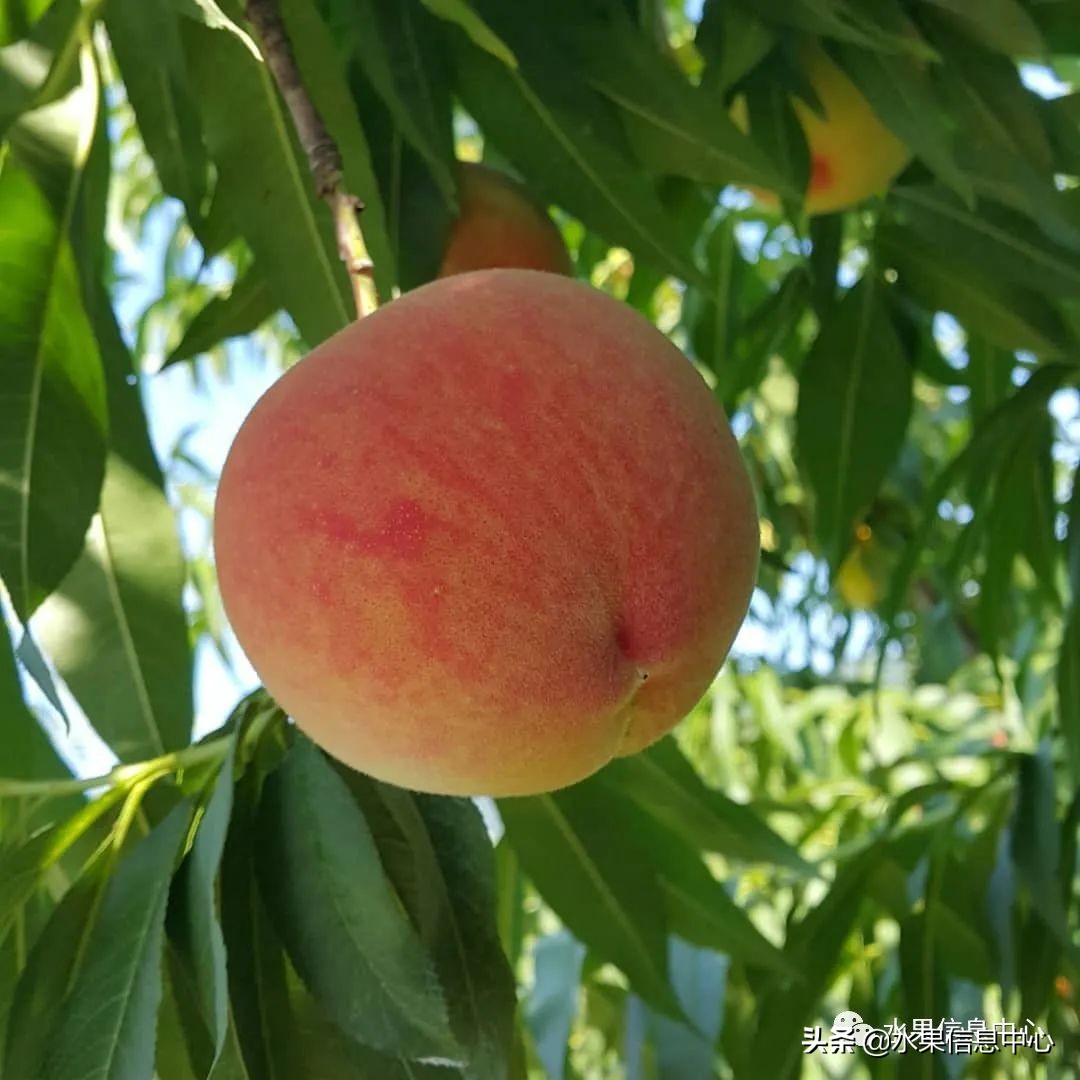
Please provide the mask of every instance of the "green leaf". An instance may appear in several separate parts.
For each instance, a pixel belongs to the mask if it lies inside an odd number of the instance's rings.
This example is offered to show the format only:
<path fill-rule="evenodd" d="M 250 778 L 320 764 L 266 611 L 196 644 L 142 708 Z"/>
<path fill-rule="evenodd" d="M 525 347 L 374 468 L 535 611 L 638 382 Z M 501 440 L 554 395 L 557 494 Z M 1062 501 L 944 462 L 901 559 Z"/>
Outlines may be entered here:
<path fill-rule="evenodd" d="M 146 148 L 153 160 L 163 189 L 184 203 L 190 221 L 200 220 L 209 176 L 207 155 L 202 138 L 197 108 L 190 88 L 179 30 L 178 15 L 168 0 L 107 0 L 105 24 L 124 86 Z M 153 56 L 148 55 L 147 46 L 153 42 Z"/>
<path fill-rule="evenodd" d="M 638 840 L 624 830 L 608 827 L 604 792 L 594 785 L 581 784 L 548 795 L 498 800 L 507 835 L 531 881 L 573 934 L 601 957 L 620 966 L 636 991 L 659 1009 L 679 1016 L 679 1007 L 666 978 L 666 918 L 660 885 Z"/>
<path fill-rule="evenodd" d="M 534 970 L 533 982 L 524 1004 L 525 1021 L 533 1038 L 537 1055 L 550 1080 L 563 1080 L 566 1072 L 568 1046 L 576 1012 L 585 948 L 565 930 L 539 938 L 532 950 Z"/>
<path fill-rule="evenodd" d="M 634 836 L 639 849 L 638 859 L 661 883 L 670 931 L 694 944 L 720 951 L 752 965 L 788 972 L 784 958 L 777 948 L 765 938 L 707 869 L 699 855 L 680 832 L 668 827 L 633 801 L 629 795 L 606 782 L 604 773 L 585 783 L 597 790 L 598 800 L 604 807 L 605 823 L 611 831 Z"/>
<path fill-rule="evenodd" d="M 286 0 L 281 6 L 281 13 L 301 74 L 313 102 L 341 154 L 345 189 L 363 203 L 362 226 L 367 253 L 372 262 L 374 278 L 379 294 L 389 300 L 397 276 L 393 250 L 379 187 L 366 135 L 350 92 L 344 60 L 327 26 L 310 0 Z M 398 5 L 404 16 L 408 5 Z"/>
<path fill-rule="evenodd" d="M 0 174 L 0 226 L 4 233 L 3 260 L 9 285 L 0 297 L 0 365 L 6 391 L 0 398 L 0 569 L 17 614 L 25 620 L 56 585 L 76 558 L 99 497 L 105 453 L 106 410 L 100 356 L 83 305 L 72 252 L 44 197 L 25 172 L 8 160 Z"/>
<path fill-rule="evenodd" d="M 170 911 L 170 926 L 175 925 L 187 963 L 194 980 L 202 1017 L 212 1040 L 214 1066 L 221 1059 L 229 1031 L 229 1003 L 225 943 L 217 912 L 217 882 L 232 810 L 234 747 L 231 747 L 222 764 L 210 798 L 200 819 L 197 833 L 176 880 L 173 903 L 177 911 Z"/>
<path fill-rule="evenodd" d="M 938 187 L 921 185 L 900 185 L 892 189 L 891 198 L 898 215 L 931 243 L 963 258 L 966 264 L 977 266 L 981 272 L 1005 282 L 1019 284 L 1052 296 L 1075 296 L 1080 287 L 1080 255 L 1035 232 L 1025 218 L 1015 212 L 985 201 L 971 211 L 962 205 L 954 195 Z"/>
<path fill-rule="evenodd" d="M 736 0 L 742 5 L 750 9 L 754 15 L 767 21 L 817 35 L 832 37 L 866 46 L 881 38 L 880 28 L 870 18 L 871 6 L 854 4 L 846 0 Z"/>
<path fill-rule="evenodd" d="M 876 232 L 876 244 L 882 262 L 896 269 L 902 283 L 931 311 L 946 311 L 954 315 L 969 332 L 1008 350 L 1027 349 L 1045 357 L 1057 355 L 1074 347 L 1073 337 L 1056 307 L 1042 294 L 1018 284 L 1007 284 L 981 273 L 979 268 L 908 229 L 883 223 Z"/>
<path fill-rule="evenodd" d="M 308 165 L 296 144 L 290 120 L 279 99 L 270 73 L 229 30 L 211 30 L 185 19 L 181 35 L 201 116 L 206 143 L 218 171 L 218 186 L 227 202 L 214 208 L 246 240 L 270 286 L 275 305 L 290 312 L 307 344 L 316 345 L 349 323 L 354 317 L 347 274 L 339 258 L 329 209 L 317 199 Z"/>
<path fill-rule="evenodd" d="M 257 886 L 255 863 L 258 836 L 253 819 L 258 782 L 252 765 L 237 786 L 234 808 L 221 865 L 221 919 L 227 954 L 227 968 L 233 1013 L 225 1048 L 210 1076 L 214 1080 L 296 1080 L 304 1074 L 286 982 L 286 960 L 283 947 L 274 931 Z"/>
<path fill-rule="evenodd" d="M 1037 24 L 1018 0 L 985 0 L 977 5 L 972 5 L 963 0 L 921 0 L 925 5 L 937 7 L 973 39 L 990 48 L 1011 57 L 1040 58 L 1047 55 L 1047 48 Z"/>
<path fill-rule="evenodd" d="M 67 771 L 61 764 L 50 742 L 27 707 L 23 697 L 23 692 L 6 626 L 0 636 L 0 713 L 4 718 L 5 757 L 2 772 L 4 777 L 16 779 L 32 779 L 65 775 Z"/>
<path fill-rule="evenodd" d="M 854 520 L 873 499 L 902 446 L 911 408 L 913 375 L 889 315 L 881 301 L 878 284 L 868 275 L 839 301 L 824 324 L 800 372 L 796 444 L 815 495 L 815 526 L 823 551 L 835 566 L 848 546 Z"/>
<path fill-rule="evenodd" d="M 446 194 L 424 159 L 405 138 L 391 113 L 370 83 L 354 65 L 350 71 L 350 84 L 358 115 L 362 117 L 379 183 L 400 289 L 407 290 L 434 279 L 438 273 L 456 209 L 456 194 Z"/>
<path fill-rule="evenodd" d="M 784 1080 L 795 1075 L 801 1055 L 802 1026 L 828 988 L 842 949 L 863 904 L 866 882 L 880 859 L 880 850 L 875 846 L 841 868 L 824 899 L 790 929 L 784 951 L 791 968 L 799 973 L 798 977 L 772 987 L 759 996 L 758 1018 L 750 1056 L 762 1075 Z"/>
<path fill-rule="evenodd" d="M 1026 885 L 1035 909 L 1049 930 L 1064 944 L 1068 939 L 1066 912 L 1062 903 L 1059 873 L 1060 847 L 1055 798 L 1054 769 L 1049 743 L 1045 740 L 1034 755 L 1022 755 L 1018 761 L 1018 795 L 1011 835 L 1012 855 L 1020 880 Z"/>
<path fill-rule="evenodd" d="M 47 662 L 41 652 L 28 627 L 25 628 L 15 654 L 20 664 L 45 696 L 51 706 L 63 720 L 66 730 L 70 730 L 70 720 Z"/>
<path fill-rule="evenodd" d="M 392 0 L 340 0 L 331 6 L 335 14 L 330 25 L 341 35 L 343 47 L 355 56 L 363 72 L 390 111 L 397 128 L 425 162 L 445 197 L 453 201 L 455 188 L 452 166 L 454 159 L 450 96 L 446 63 L 433 32 L 436 24 L 420 3 Z"/>
<path fill-rule="evenodd" d="M 468 35 L 472 42 L 511 68 L 517 67 L 517 59 L 505 42 L 500 39 L 474 10 L 468 0 L 422 0 L 426 8 L 439 17 L 459 25 Z"/>
<path fill-rule="evenodd" d="M 1044 415 L 1050 398 L 1063 382 L 1075 375 L 1075 366 L 1065 363 L 1049 363 L 1038 368 L 1021 388 L 981 417 L 970 440 L 941 471 L 927 489 L 919 514 L 919 523 L 892 575 L 888 596 L 881 612 L 888 629 L 878 655 L 877 677 L 880 678 L 887 646 L 896 633 L 896 621 L 918 565 L 925 555 L 931 538 L 939 522 L 939 505 L 962 478 L 973 470 L 975 476 L 986 477 L 996 468 L 1011 445 L 1009 434 L 1027 423 L 1033 415 Z"/>
<path fill-rule="evenodd" d="M 737 5 L 717 0 L 707 0 L 695 36 L 695 44 L 707 63 L 701 81 L 703 87 L 715 91 L 724 92 L 737 83 L 760 63 L 776 44 L 775 32 L 757 17 Z"/>
<path fill-rule="evenodd" d="M 481 1080 L 505 1078 L 511 1049 L 516 1002 L 513 977 L 500 943 L 495 908 L 495 864 L 491 842 L 479 811 L 470 800 L 415 794 L 339 767 L 371 830 L 383 866 L 431 956 L 448 1005 L 451 1027 L 465 1057 L 464 1076 Z"/>
<path fill-rule="evenodd" d="M 454 40 L 459 92 L 465 104 L 494 143 L 547 198 L 571 212 L 613 244 L 623 245 L 640 257 L 690 282 L 703 285 L 703 277 L 690 258 L 690 236 L 666 213 L 651 184 L 625 152 L 596 138 L 589 120 L 546 101 L 526 79 L 468 43 L 462 34 Z"/>
<path fill-rule="evenodd" d="M 1074 474 L 1072 496 L 1070 502 L 1068 542 L 1068 563 L 1071 603 L 1059 654 L 1057 678 L 1058 702 L 1058 721 L 1067 749 L 1074 785 L 1080 788 L 1080 484 Z"/>
<path fill-rule="evenodd" d="M 108 884 L 108 861 L 100 858 L 71 887 L 54 910 L 30 953 L 17 985 L 12 1005 L 7 1041 L 0 1059 L 4 1067 L 3 1076 L 41 1077 L 44 1058 L 50 1046 L 63 1011 L 64 1001 L 87 941 L 92 933 L 101 897 Z"/>
<path fill-rule="evenodd" d="M 190 809 L 182 803 L 125 858 L 108 885 L 93 929 L 86 943 L 84 957 L 47 1049 L 41 1074 L 42 1080 L 69 1080 L 76 1076 L 91 1076 L 105 1080 L 145 1080 L 153 1071 L 156 1016 L 161 997 L 162 953 L 168 888 L 176 859 L 190 823 Z"/>
<path fill-rule="evenodd" d="M 371 834 L 344 782 L 311 743 L 299 738 L 278 771 L 267 780 L 262 803 L 259 859 L 263 894 L 299 973 L 326 1014 L 356 1040 L 396 1056 L 457 1059 L 458 1051 L 432 964 L 384 874 Z"/>
<path fill-rule="evenodd" d="M 79 0 L 56 0 L 21 40 L 14 40 L 0 48 L 0 133 L 4 133 L 12 122 L 25 112 L 50 103 L 68 92 L 74 84 L 78 71 L 78 57 L 81 33 L 84 29 L 85 11 Z"/>
<path fill-rule="evenodd" d="M 105 364 L 111 427 L 101 506 L 88 534 L 84 551 L 56 593 L 41 608 L 34 622 L 38 637 L 92 723 L 122 761 L 139 761 L 188 745 L 192 721 L 192 657 L 181 596 L 186 573 L 174 514 L 164 492 L 163 479 L 153 452 L 138 386 L 132 383 L 134 368 L 105 297 L 98 297 L 94 321 Z"/>
<path fill-rule="evenodd" d="M 970 204 L 974 197 L 970 181 L 961 170 L 953 151 L 953 140 L 942 106 L 937 97 L 924 63 L 914 57 L 849 46 L 838 46 L 838 57 L 842 67 L 865 97 L 878 117 L 926 163 L 938 177 Z"/>
<path fill-rule="evenodd" d="M 421 928 L 445 993 L 455 1038 L 466 1054 L 465 1076 L 477 1080 L 500 1080 L 508 1074 L 516 1003 L 514 980 L 499 941 L 494 903 L 495 877 L 493 849 L 480 813 L 469 800 L 419 795 L 413 797 L 427 835 L 422 838 L 410 829 L 415 846 L 423 850 L 421 889 L 440 892 L 439 925 Z"/>
<path fill-rule="evenodd" d="M 719 98 L 693 88 L 673 65 L 665 61 L 629 21 L 621 18 L 608 25 L 580 27 L 572 41 L 584 64 L 583 78 L 618 109 L 632 146 L 644 164 L 661 175 L 681 175 L 710 186 L 730 183 L 755 184 L 795 196 L 795 192 L 756 144 L 733 123 Z"/>
<path fill-rule="evenodd" d="M 751 809 L 706 786 L 687 759 L 680 752 L 674 738 L 665 738 L 641 753 L 615 760 L 598 775 L 605 784 L 612 784 L 700 850 L 751 863 L 772 863 L 804 875 L 811 872 L 809 865 Z"/>
<path fill-rule="evenodd" d="M 254 265 L 240 277 L 226 294 L 213 297 L 189 322 L 179 343 L 162 365 L 162 369 L 181 361 L 191 359 L 209 351 L 228 339 L 249 334 L 257 329 L 278 310 L 266 279 Z"/>

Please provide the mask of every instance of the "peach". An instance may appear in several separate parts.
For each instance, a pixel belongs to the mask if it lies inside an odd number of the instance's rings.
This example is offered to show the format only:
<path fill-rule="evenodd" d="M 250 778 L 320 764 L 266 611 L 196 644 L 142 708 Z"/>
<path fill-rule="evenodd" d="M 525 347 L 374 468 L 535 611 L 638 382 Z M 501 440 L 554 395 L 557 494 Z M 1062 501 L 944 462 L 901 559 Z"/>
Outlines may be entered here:
<path fill-rule="evenodd" d="M 481 164 L 464 162 L 459 165 L 458 177 L 459 215 L 452 226 L 439 272 L 440 277 L 479 269 L 502 268 L 530 269 L 572 275 L 572 264 L 562 236 L 541 205 L 535 202 L 525 187 L 508 176 Z"/>
<path fill-rule="evenodd" d="M 805 75 L 817 96 L 824 115 L 796 97 L 792 102 L 810 151 L 810 175 L 804 202 L 804 210 L 811 215 L 829 213 L 849 208 L 885 190 L 911 159 L 911 151 L 878 117 L 856 86 L 818 44 L 806 44 L 799 53 Z M 736 100 L 732 110 L 733 119 L 746 131 L 748 124 L 745 102 L 742 98 Z M 776 194 L 753 189 L 756 196 L 766 205 L 775 206 L 778 202 Z"/>
<path fill-rule="evenodd" d="M 554 274 L 502 269 L 453 276 L 409 292 L 326 341 L 271 386 L 241 427 L 223 470 L 216 505 L 215 542 L 222 597 L 238 639 L 271 693 L 310 737 L 338 759 L 387 782 L 434 793 L 511 795 L 541 792 L 577 782 L 616 756 L 633 753 L 657 739 L 690 710 L 713 679 L 745 614 L 756 573 L 759 534 L 751 485 L 727 420 L 691 364 L 642 315 L 586 285 Z"/>

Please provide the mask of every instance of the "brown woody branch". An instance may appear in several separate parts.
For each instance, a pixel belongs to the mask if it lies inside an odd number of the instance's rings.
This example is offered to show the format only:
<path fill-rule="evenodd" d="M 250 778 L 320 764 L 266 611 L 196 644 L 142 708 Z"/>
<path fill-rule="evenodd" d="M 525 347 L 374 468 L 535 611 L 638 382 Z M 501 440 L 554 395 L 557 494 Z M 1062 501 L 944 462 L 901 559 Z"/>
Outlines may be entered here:
<path fill-rule="evenodd" d="M 319 195 L 330 207 L 333 217 L 339 253 L 349 275 L 358 318 L 375 309 L 378 303 L 372 276 L 372 265 L 368 257 L 358 217 L 364 205 L 345 189 L 343 164 L 338 146 L 326 127 L 303 83 L 279 8 L 277 0 L 245 0 L 245 14 L 253 29 L 265 61 L 290 113 Z"/>

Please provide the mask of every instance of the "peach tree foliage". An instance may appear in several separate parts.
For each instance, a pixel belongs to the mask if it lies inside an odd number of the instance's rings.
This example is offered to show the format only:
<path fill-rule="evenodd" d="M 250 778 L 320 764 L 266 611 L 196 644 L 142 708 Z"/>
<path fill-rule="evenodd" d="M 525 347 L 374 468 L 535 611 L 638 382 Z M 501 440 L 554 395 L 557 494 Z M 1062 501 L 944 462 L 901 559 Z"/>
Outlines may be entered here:
<path fill-rule="evenodd" d="M 221 729 L 192 746 L 193 648 L 205 638 L 230 656 L 208 551 L 177 531 L 177 511 L 198 516 L 212 484 L 182 445 L 163 463 L 152 452 L 141 386 L 179 363 L 212 395 L 228 381 L 234 339 L 249 336 L 279 365 L 338 331 L 353 315 L 327 208 L 317 199 L 285 109 L 236 4 L 225 0 L 1 0 L 0 26 L 0 560 L 6 632 L 0 653 L 0 1076 L 31 1078 L 643 1077 L 819 1075 L 800 1052 L 801 1029 L 851 1007 L 869 1020 L 975 1014 L 1039 1020 L 1065 1062 L 1078 1051 L 1076 845 L 1080 808 L 1080 518 L 1076 495 L 1080 234 L 1080 4 L 1075 0 L 784 0 L 710 0 L 701 6 L 608 0 L 280 0 L 305 86 L 339 145 L 382 295 L 433 276 L 455 211 L 454 154 L 510 170 L 553 209 L 580 276 L 644 312 L 686 350 L 733 419 L 759 493 L 764 558 L 745 645 L 676 735 L 564 792 L 500 803 L 497 847 L 475 804 L 396 790 L 336 765 L 298 736 L 262 693 L 221 708 Z M 806 218 L 798 204 L 813 165 L 790 99 L 813 97 L 796 61 L 800 37 L 814 35 L 913 157 L 888 193 L 843 213 Z M 164 222 L 162 289 L 133 327 L 118 323 L 118 250 L 137 246 Z M 63 714 L 78 709 L 122 764 L 104 783 L 71 775 Z M 737 184 L 780 192 L 778 209 L 752 204 Z M 740 95 L 752 124 L 746 136 L 728 115 Z"/>

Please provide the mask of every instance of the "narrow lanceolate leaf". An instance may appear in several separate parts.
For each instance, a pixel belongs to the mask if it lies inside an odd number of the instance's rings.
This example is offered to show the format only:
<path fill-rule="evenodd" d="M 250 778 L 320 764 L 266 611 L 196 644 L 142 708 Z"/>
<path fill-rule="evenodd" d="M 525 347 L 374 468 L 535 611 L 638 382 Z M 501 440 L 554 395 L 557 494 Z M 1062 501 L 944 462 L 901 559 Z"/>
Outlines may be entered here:
<path fill-rule="evenodd" d="M 499 800 L 499 808 L 509 840 L 531 880 L 547 902 L 577 938 L 602 957 L 622 968 L 636 991 L 657 1008 L 678 1017 L 680 1009 L 666 978 L 666 919 L 663 896 L 653 867 L 634 836 L 623 829 L 609 829 L 603 791 L 584 784 L 547 795 Z"/>
<path fill-rule="evenodd" d="M 188 745 L 193 714 L 190 646 L 181 598 L 185 570 L 173 511 L 164 493 L 162 476 L 152 450 L 138 386 L 129 383 L 134 368 L 105 297 L 100 297 L 93 318 L 105 365 L 110 419 L 110 446 L 99 515 L 93 520 L 84 551 L 54 597 L 43 605 L 34 622 L 38 637 L 96 729 L 122 761 L 137 761 Z"/>
<path fill-rule="evenodd" d="M 14 994 L 8 1036 L 0 1057 L 2 1075 L 37 1079 L 43 1075 L 43 1064 L 64 1010 L 66 995 L 87 942 L 91 935 L 102 895 L 108 884 L 108 862 L 99 858 L 70 888 L 52 913 L 29 955 Z"/>
<path fill-rule="evenodd" d="M 699 849 L 742 861 L 772 863 L 806 874 L 810 872 L 808 864 L 751 809 L 706 786 L 672 738 L 658 742 L 642 753 L 613 761 L 600 775 L 603 782 L 612 784 Z"/>
<path fill-rule="evenodd" d="M 155 165 L 163 190 L 184 202 L 190 220 L 198 221 L 207 187 L 208 161 L 202 139 L 197 109 L 190 89 L 178 24 L 180 15 L 168 0 L 109 0 L 105 10 L 106 27 L 128 98 L 134 110 L 139 130 Z M 147 42 L 153 42 L 153 61 L 148 63 Z"/>
<path fill-rule="evenodd" d="M 514 980 L 499 940 L 494 902 L 495 890 L 494 852 L 480 813 L 470 800 L 417 795 L 409 798 L 415 801 L 417 823 L 423 827 L 423 835 L 415 828 L 406 829 L 418 851 L 421 889 L 438 890 L 437 925 L 421 928 L 446 996 L 453 1031 L 466 1059 L 464 1074 L 470 1080 L 499 1080 L 508 1074 L 516 1003 Z"/>
<path fill-rule="evenodd" d="M 1055 803 L 1055 771 L 1048 741 L 1044 741 L 1035 754 L 1022 756 L 1019 760 L 1019 786 L 1016 810 L 1011 832 L 1012 856 L 1022 882 L 1027 886 L 1034 907 L 1047 928 L 1063 943 L 1067 941 L 1068 934 L 1066 913 L 1062 901 L 1059 872 L 1061 853 L 1060 836 Z"/>
<path fill-rule="evenodd" d="M 401 3 L 396 0 L 338 0 L 334 22 L 358 64 L 390 112 L 399 131 L 424 160 L 445 197 L 454 198 L 452 114 L 450 93 L 445 61 L 433 31 L 438 24 L 419 3 Z"/>
<path fill-rule="evenodd" d="M 830 561 L 838 560 L 847 548 L 856 516 L 871 502 L 902 444 L 911 408 L 912 373 L 895 330 L 879 296 L 877 283 L 867 277 L 848 293 L 831 312 L 801 370 L 797 423 L 797 448 L 816 497 L 815 522 L 820 544 Z"/>
<path fill-rule="evenodd" d="M 1054 356 L 1074 346 L 1073 337 L 1059 312 L 1046 296 L 1017 283 L 1006 283 L 984 274 L 978 268 L 907 228 L 882 224 L 875 237 L 880 257 L 896 270 L 902 283 L 931 311 L 947 311 L 956 317 L 969 332 L 1005 349 L 1026 349 L 1043 356 Z"/>
<path fill-rule="evenodd" d="M 749 1057 L 762 1076 L 784 1078 L 793 1077 L 802 1052 L 800 1045 L 802 1026 L 828 987 L 839 959 L 842 947 L 850 932 L 865 898 L 868 877 L 880 861 L 880 849 L 875 846 L 841 868 L 824 899 L 790 930 L 784 952 L 791 968 L 799 972 L 799 977 L 784 980 L 760 995 L 757 1025 Z"/>
<path fill-rule="evenodd" d="M 694 265 L 690 256 L 691 239 L 663 208 L 649 180 L 623 151 L 597 138 L 589 119 L 547 102 L 521 74 L 506 67 L 458 34 L 454 36 L 459 91 L 466 105 L 496 145 L 550 199 L 577 216 L 611 243 L 622 244 L 648 263 L 661 267 L 688 281 L 707 288 L 705 277 Z"/>
<path fill-rule="evenodd" d="M 1059 722 L 1067 747 L 1075 784 L 1080 785 L 1080 484 L 1074 475 L 1074 486 L 1070 504 L 1067 558 L 1071 597 L 1071 605 L 1059 656 L 1058 681 Z"/>
<path fill-rule="evenodd" d="M 345 783 L 311 743 L 299 739 L 279 770 L 267 780 L 263 798 L 258 858 L 263 894 L 296 968 L 324 1012 L 355 1040 L 398 1057 L 456 1059 L 459 1055 L 433 965 L 384 873 L 373 838 Z"/>
<path fill-rule="evenodd" d="M 153 1071 L 157 1008 L 161 999 L 162 959 L 165 911 L 173 867 L 190 822 L 190 808 L 180 805 L 123 862 L 108 885 L 95 926 L 87 942 L 84 957 L 49 1046 L 41 1074 L 42 1080 L 145 1080 Z"/>
<path fill-rule="evenodd" d="M 972 199 L 971 184 L 958 165 L 952 150 L 953 138 L 943 111 L 935 95 L 933 81 L 927 73 L 925 63 L 911 56 L 841 45 L 838 55 L 842 66 L 865 96 L 873 110 L 890 129 L 909 145 L 938 176 L 968 202 Z"/>
<path fill-rule="evenodd" d="M 233 793 L 233 752 L 231 749 L 223 762 L 210 799 L 199 822 L 198 832 L 177 878 L 177 885 L 174 891 L 176 918 L 170 912 L 170 928 L 175 922 L 175 932 L 181 953 L 193 977 L 202 1017 L 211 1036 L 215 1064 L 223 1054 L 229 1030 L 228 987 L 225 944 L 217 913 L 217 881 L 232 809 Z"/>
<path fill-rule="evenodd" d="M 994 278 L 1027 286 L 1054 296 L 1075 296 L 1080 288 L 1080 254 L 1058 244 L 1030 226 L 1025 217 L 988 201 L 970 211 L 956 196 L 944 189 L 927 185 L 903 185 L 893 189 L 891 197 L 901 218 L 930 242 L 955 254 Z"/>
<path fill-rule="evenodd" d="M 253 266 L 238 279 L 227 294 L 214 297 L 195 315 L 187 326 L 179 343 L 163 364 L 163 368 L 175 363 L 193 358 L 214 348 L 230 338 L 246 335 L 257 329 L 278 309 L 269 284 L 257 266 Z"/>
<path fill-rule="evenodd" d="M 393 249 L 367 138 L 349 88 L 345 60 L 329 29 L 314 5 L 304 0 L 283 0 L 281 10 L 297 62 L 313 101 L 341 153 L 346 189 L 363 203 L 363 235 L 379 295 L 388 299 L 397 279 Z M 410 5 L 397 5 L 406 17 Z"/>
<path fill-rule="evenodd" d="M 83 305 L 73 256 L 60 224 L 46 200 L 29 176 L 9 160 L 0 173 L 0 228 L 4 237 L 0 258 L 0 367 L 5 392 L 0 397 L 0 571 L 18 615 L 25 620 L 58 583 L 76 558 L 99 497 L 105 453 L 106 411 L 101 360 Z"/>
<path fill-rule="evenodd" d="M 212 1080 L 291 1080 L 304 1076 L 293 1015 L 286 985 L 286 960 L 282 944 L 273 929 L 259 893 L 255 867 L 257 837 L 253 820 L 258 782 L 255 765 L 250 766 L 236 786 L 234 809 L 223 854 L 221 870 L 221 919 L 226 948 L 232 1013 L 226 1045 L 211 1073 Z"/>
<path fill-rule="evenodd" d="M 425 7 L 434 14 L 448 21 L 458 24 L 468 35 L 475 45 L 483 49 L 510 67 L 517 67 L 517 60 L 509 46 L 489 27 L 473 8 L 469 0 L 422 0 Z"/>
<path fill-rule="evenodd" d="M 354 316 L 347 275 L 339 259 L 329 210 L 316 198 L 309 168 L 293 137 L 291 121 L 278 97 L 270 73 L 235 34 L 227 30 L 212 30 L 184 19 L 182 37 L 208 148 L 218 171 L 218 188 L 228 193 L 228 219 L 247 242 L 270 285 L 276 305 L 289 311 L 308 344 L 317 344 L 347 324 Z"/>
<path fill-rule="evenodd" d="M 596 30 L 582 28 L 575 41 L 585 62 L 585 79 L 616 107 L 634 147 L 645 162 L 662 174 L 682 175 L 706 184 L 742 183 L 757 184 L 794 198 L 797 193 L 752 140 L 744 134 L 718 105 L 718 100 L 693 88 L 675 67 L 667 62 L 626 18 Z"/>
<path fill-rule="evenodd" d="M 722 952 L 750 964 L 789 972 L 780 951 L 765 938 L 728 894 L 724 887 L 707 869 L 700 855 L 684 837 L 682 832 L 670 827 L 636 802 L 628 793 L 609 784 L 602 773 L 579 786 L 594 789 L 597 803 L 604 807 L 605 826 L 611 833 L 632 836 L 637 847 L 637 861 L 661 883 L 668 926 L 671 932 L 695 944 Z"/>
<path fill-rule="evenodd" d="M 1044 56 L 1048 51 L 1037 24 L 1019 0 L 986 0 L 975 6 L 960 0 L 924 0 L 941 9 L 969 36 L 987 47 L 1016 58 Z"/>

